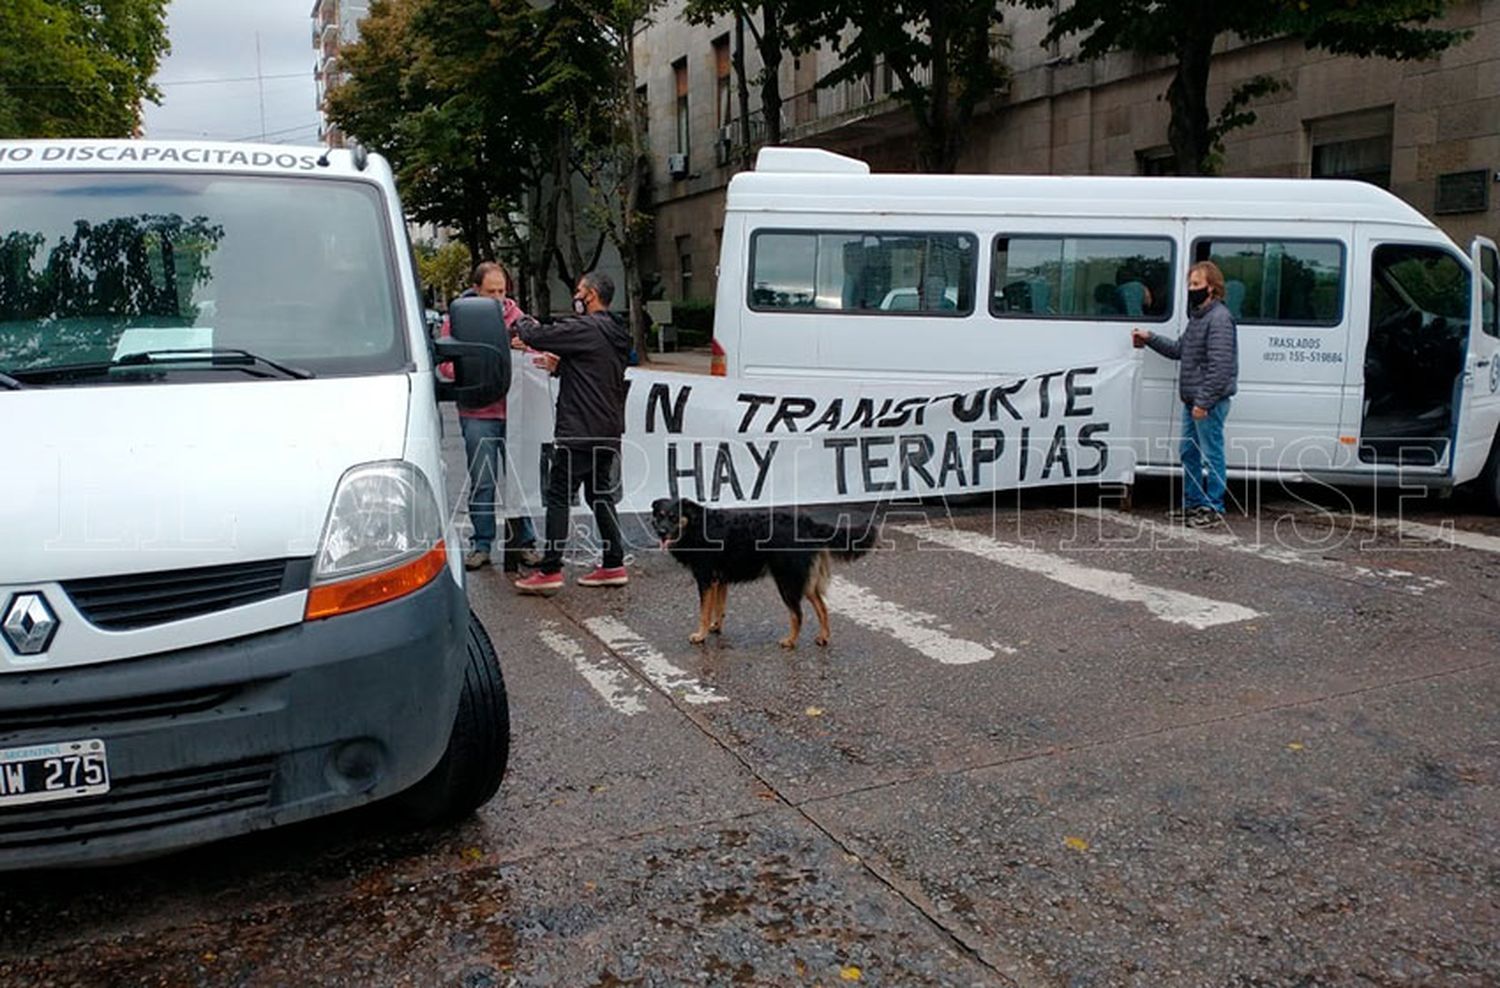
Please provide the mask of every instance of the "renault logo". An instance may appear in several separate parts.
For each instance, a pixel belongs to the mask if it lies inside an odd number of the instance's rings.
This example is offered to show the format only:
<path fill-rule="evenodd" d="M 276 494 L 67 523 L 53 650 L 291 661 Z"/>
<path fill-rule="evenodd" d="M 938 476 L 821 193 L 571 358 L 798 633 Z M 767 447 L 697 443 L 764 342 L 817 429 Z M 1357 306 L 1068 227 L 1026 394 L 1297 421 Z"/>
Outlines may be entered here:
<path fill-rule="evenodd" d="M 60 623 L 41 593 L 20 593 L 13 597 L 6 609 L 0 629 L 11 648 L 16 654 L 24 656 L 40 654 L 48 648 Z"/>

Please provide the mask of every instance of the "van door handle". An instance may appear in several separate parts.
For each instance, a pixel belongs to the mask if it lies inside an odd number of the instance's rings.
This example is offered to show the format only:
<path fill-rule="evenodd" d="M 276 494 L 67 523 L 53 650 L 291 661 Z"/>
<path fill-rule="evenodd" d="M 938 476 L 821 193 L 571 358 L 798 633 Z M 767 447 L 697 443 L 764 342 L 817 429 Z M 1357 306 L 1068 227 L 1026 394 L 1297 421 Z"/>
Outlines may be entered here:
<path fill-rule="evenodd" d="M 1476 361 L 1475 368 L 1482 368 L 1488 366 L 1491 362 L 1491 358 L 1487 358 L 1480 360 Z"/>

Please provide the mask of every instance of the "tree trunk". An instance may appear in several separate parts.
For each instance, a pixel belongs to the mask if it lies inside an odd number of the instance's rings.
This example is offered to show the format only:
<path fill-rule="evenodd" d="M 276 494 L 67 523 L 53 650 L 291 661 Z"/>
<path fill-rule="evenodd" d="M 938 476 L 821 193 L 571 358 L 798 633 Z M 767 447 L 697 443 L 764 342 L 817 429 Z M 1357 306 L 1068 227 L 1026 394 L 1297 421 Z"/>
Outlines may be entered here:
<path fill-rule="evenodd" d="M 647 360 L 646 332 L 647 326 L 643 302 L 644 288 L 637 251 L 645 247 L 636 241 L 640 234 L 640 196 L 643 183 L 649 179 L 650 162 L 645 150 L 645 109 L 636 97 L 637 84 L 634 62 L 634 24 L 624 30 L 623 103 L 628 108 L 630 165 L 625 171 L 626 181 L 623 237 L 619 245 L 626 292 L 629 321 L 634 347 L 641 360 Z"/>
<path fill-rule="evenodd" d="M 740 158 L 742 167 L 747 168 L 751 166 L 752 139 L 749 103 L 749 88 L 745 60 L 745 14 L 742 7 L 736 9 L 734 47 L 732 57 L 733 68 L 736 75 L 740 138 Z"/>
<path fill-rule="evenodd" d="M 761 78 L 761 95 L 762 111 L 765 122 L 765 144 L 778 145 L 782 142 L 781 115 L 782 101 L 779 88 L 779 69 L 782 59 L 781 28 L 774 0 L 769 0 L 762 5 L 762 31 L 760 41 L 760 51 L 763 63 Z"/>
<path fill-rule="evenodd" d="M 920 166 L 924 172 L 951 173 L 956 169 L 956 136 L 951 87 L 950 35 L 946 4 L 938 2 L 930 6 L 929 33 L 932 60 L 925 132 L 919 152 Z"/>
<path fill-rule="evenodd" d="M 1208 158 L 1211 150 L 1209 134 L 1210 120 L 1207 105 L 1207 90 L 1212 54 L 1213 34 L 1205 36 L 1189 31 L 1178 51 L 1178 64 L 1167 94 L 1171 112 L 1168 134 L 1179 175 L 1187 176 L 1204 174 L 1208 169 Z"/>

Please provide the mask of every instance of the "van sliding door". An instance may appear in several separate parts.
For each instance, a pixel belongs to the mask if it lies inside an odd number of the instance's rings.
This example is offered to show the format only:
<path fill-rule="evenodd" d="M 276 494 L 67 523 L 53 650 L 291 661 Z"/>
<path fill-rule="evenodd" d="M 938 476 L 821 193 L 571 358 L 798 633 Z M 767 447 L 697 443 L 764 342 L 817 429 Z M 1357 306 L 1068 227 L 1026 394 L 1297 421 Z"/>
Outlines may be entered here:
<path fill-rule="evenodd" d="M 1337 223 L 1197 221 L 1189 223 L 1190 263 L 1213 261 L 1225 275 L 1225 301 L 1236 322 L 1239 348 L 1238 390 L 1226 423 L 1226 462 L 1230 469 L 1295 476 L 1340 469 L 1352 461 L 1353 432 L 1341 428 L 1350 333 L 1351 225 Z"/>

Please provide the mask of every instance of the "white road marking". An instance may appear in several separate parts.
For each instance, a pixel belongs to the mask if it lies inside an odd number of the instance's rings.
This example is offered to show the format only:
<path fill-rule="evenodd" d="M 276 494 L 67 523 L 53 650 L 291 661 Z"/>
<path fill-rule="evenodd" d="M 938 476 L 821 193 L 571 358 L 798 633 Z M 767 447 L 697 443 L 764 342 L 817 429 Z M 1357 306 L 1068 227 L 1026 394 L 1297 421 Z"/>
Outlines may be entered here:
<path fill-rule="evenodd" d="M 1150 533 L 1153 537 L 1151 546 L 1158 547 L 1157 539 L 1211 546 L 1249 555 L 1275 563 L 1301 566 L 1346 579 L 1373 579 L 1392 584 L 1395 589 L 1418 596 L 1447 585 L 1445 581 L 1399 568 L 1358 566 L 1285 547 L 1244 541 L 1228 531 L 1194 529 L 1181 525 L 1173 525 L 1111 509 L 1095 508 L 1070 508 L 1064 510 L 1072 514 L 1104 520 L 1129 528 Z"/>
<path fill-rule="evenodd" d="M 1500 537 L 1460 530 L 1453 526 L 1439 526 L 1401 519 L 1377 518 L 1355 514 L 1356 519 L 1367 526 L 1386 530 L 1408 538 L 1450 547 L 1457 546 L 1492 553 L 1500 553 Z"/>
<path fill-rule="evenodd" d="M 1141 604 L 1154 616 L 1169 623 L 1182 624 L 1201 630 L 1218 625 L 1248 620 L 1262 616 L 1259 612 L 1240 605 L 1141 583 L 1130 574 L 1085 566 L 1067 558 L 1024 546 L 1003 542 L 978 533 L 923 525 L 901 525 L 897 529 L 925 540 L 1021 570 L 1035 573 L 1070 587 L 1118 601 Z"/>
<path fill-rule="evenodd" d="M 909 610 L 877 596 L 861 586 L 835 576 L 829 583 L 825 599 L 831 609 L 868 629 L 889 634 L 907 646 L 940 663 L 951 665 L 971 664 L 993 658 L 995 650 L 984 645 L 949 635 L 935 615 Z M 997 646 L 1001 650 L 1013 655 L 1016 650 L 1007 646 Z"/>
<path fill-rule="evenodd" d="M 583 647 L 579 642 L 557 630 L 554 622 L 545 622 L 538 631 L 538 636 L 544 644 L 559 656 L 569 662 L 584 679 L 604 700 L 614 710 L 629 717 L 647 710 L 640 693 L 643 688 L 640 683 L 621 668 L 588 658 Z"/>
<path fill-rule="evenodd" d="M 670 662 L 664 655 L 625 624 L 612 616 L 599 616 L 583 620 L 583 624 L 607 646 L 623 657 L 637 664 L 644 675 L 662 690 L 691 704 L 704 704 L 726 701 L 725 697 Z"/>

